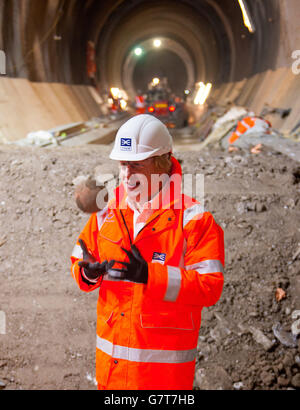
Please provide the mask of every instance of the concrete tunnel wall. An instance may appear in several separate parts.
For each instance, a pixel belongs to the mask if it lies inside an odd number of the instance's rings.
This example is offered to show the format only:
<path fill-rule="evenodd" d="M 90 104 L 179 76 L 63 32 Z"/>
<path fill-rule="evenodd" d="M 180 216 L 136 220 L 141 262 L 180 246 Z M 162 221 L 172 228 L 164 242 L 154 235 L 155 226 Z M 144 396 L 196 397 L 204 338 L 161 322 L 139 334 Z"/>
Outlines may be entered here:
<path fill-rule="evenodd" d="M 136 44 L 145 44 L 155 37 L 164 37 L 177 46 L 178 54 L 185 62 L 188 81 L 211 81 L 213 85 L 213 97 L 218 96 L 218 102 L 225 102 L 229 97 L 237 103 L 248 106 L 258 113 L 264 100 L 293 108 L 292 115 L 280 126 L 291 127 L 299 116 L 299 106 L 297 96 L 299 92 L 299 77 L 291 72 L 292 51 L 300 48 L 298 0 L 248 0 L 247 4 L 257 30 L 252 34 L 244 27 L 238 1 L 226 0 L 163 0 L 138 0 L 106 2 L 95 0 L 21 0 L 0 0 L 0 49 L 6 52 L 6 75 L 0 78 L 1 122 L 0 131 L 8 139 L 23 138 L 28 131 L 49 128 L 65 123 L 80 121 L 98 114 L 99 106 L 88 86 L 90 82 L 86 73 L 86 45 L 88 40 L 94 41 L 96 46 L 97 78 L 99 89 L 103 92 L 111 86 L 131 86 L 133 93 L 135 84 L 131 75 L 134 64 L 128 64 L 129 53 Z M 18 117 L 19 129 L 16 133 L 16 112 L 22 112 L 22 121 Z M 281 78 L 279 88 L 275 78 Z M 52 90 L 56 89 L 56 100 Z M 278 94 L 274 93 L 274 87 L 278 90 Z"/>

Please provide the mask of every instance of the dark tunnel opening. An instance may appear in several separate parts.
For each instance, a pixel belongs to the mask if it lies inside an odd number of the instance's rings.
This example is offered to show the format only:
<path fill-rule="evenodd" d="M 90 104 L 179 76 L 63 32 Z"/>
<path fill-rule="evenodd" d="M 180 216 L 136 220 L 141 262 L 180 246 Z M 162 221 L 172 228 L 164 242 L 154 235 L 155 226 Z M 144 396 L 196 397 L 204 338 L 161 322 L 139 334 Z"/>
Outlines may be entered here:
<path fill-rule="evenodd" d="M 144 56 L 138 60 L 133 73 L 134 84 L 135 90 L 140 90 L 144 93 L 147 91 L 148 85 L 155 77 L 168 79 L 168 86 L 175 94 L 179 95 L 183 94 L 185 89 L 187 86 L 187 75 L 184 63 L 176 54 L 168 50 L 151 50 Z"/>

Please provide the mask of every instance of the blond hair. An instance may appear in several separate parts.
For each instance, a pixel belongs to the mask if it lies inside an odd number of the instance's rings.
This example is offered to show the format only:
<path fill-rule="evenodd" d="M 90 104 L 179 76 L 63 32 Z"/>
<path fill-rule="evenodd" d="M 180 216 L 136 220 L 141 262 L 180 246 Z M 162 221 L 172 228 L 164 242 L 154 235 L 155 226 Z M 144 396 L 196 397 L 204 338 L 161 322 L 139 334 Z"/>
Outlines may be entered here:
<path fill-rule="evenodd" d="M 171 157 L 171 153 L 167 153 L 160 156 L 157 156 L 153 157 L 154 163 L 158 173 L 162 173 L 169 174 L 171 173 L 172 165 Z"/>

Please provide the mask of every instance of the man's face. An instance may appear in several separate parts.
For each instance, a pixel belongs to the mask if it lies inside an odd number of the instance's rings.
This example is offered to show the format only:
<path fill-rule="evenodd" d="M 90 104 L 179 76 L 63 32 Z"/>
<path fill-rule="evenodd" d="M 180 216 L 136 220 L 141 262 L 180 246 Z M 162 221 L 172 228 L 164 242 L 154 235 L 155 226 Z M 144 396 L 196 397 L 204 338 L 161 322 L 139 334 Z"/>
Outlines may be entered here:
<path fill-rule="evenodd" d="M 157 191 L 156 187 L 151 187 L 151 175 L 159 173 L 155 165 L 154 157 L 141 161 L 120 161 L 120 176 L 121 180 L 129 198 L 138 202 L 144 202 L 149 200 L 157 192 L 152 192 L 154 188 Z"/>

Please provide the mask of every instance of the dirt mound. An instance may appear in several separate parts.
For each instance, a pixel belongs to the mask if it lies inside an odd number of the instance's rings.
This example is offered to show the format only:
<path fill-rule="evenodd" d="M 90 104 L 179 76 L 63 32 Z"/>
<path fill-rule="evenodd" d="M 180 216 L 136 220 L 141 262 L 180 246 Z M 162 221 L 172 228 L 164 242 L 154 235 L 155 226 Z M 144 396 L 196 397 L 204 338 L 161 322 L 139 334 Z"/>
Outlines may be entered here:
<path fill-rule="evenodd" d="M 199 340 L 195 389 L 300 389 L 300 343 L 296 336 L 300 305 L 300 236 L 300 197 L 299 166 L 289 158 L 265 147 L 260 154 L 255 155 L 245 151 L 230 153 L 216 150 L 178 153 L 184 173 L 205 175 L 205 208 L 212 212 L 225 233 L 226 253 L 226 266 L 224 290 L 221 299 L 215 306 L 204 310 Z M 0 146 L 0 221 L 1 225 L 0 244 L 1 295 L 0 308 L 6 318 L 5 334 L 0 334 L 0 379 L 4 389 L 95 389 L 95 374 L 96 310 L 97 292 L 86 294 L 80 291 L 70 275 L 70 255 L 77 238 L 89 217 L 77 209 L 73 196 L 74 188 L 73 179 L 81 175 L 92 175 L 97 166 L 112 168 L 108 158 L 109 147 L 99 146 L 43 149 Z"/>

